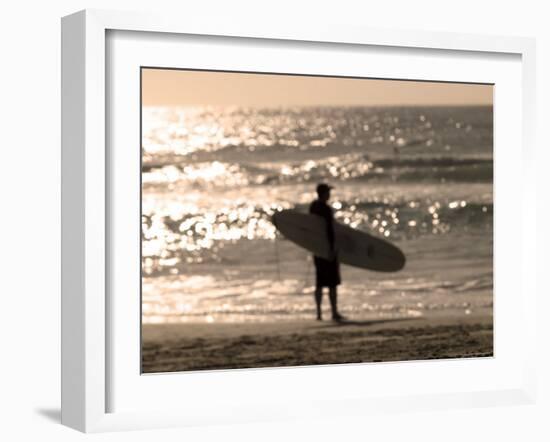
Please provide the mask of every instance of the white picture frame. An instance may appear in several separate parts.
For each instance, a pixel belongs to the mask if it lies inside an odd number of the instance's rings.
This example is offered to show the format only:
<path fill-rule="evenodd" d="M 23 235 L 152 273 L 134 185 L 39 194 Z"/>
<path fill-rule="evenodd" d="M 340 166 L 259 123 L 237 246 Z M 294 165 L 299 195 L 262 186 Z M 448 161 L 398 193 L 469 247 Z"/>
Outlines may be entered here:
<path fill-rule="evenodd" d="M 534 339 L 526 339 L 517 361 L 521 368 L 514 377 L 497 388 L 478 388 L 451 393 L 436 389 L 425 393 L 379 395 L 375 398 L 364 395 L 318 398 L 289 407 L 279 402 L 254 404 L 254 391 L 246 398 L 235 398 L 228 408 L 227 398 L 215 398 L 212 408 L 169 410 L 154 405 L 150 410 L 112 411 L 109 405 L 109 394 L 113 387 L 110 376 L 113 360 L 109 339 L 114 317 L 110 309 L 109 292 L 109 246 L 113 232 L 109 227 L 113 200 L 110 195 L 108 141 L 106 122 L 109 117 L 106 72 L 108 52 L 106 38 L 108 32 L 152 32 L 164 35 L 232 37 L 315 44 L 339 44 L 341 48 L 366 45 L 381 48 L 425 49 L 474 53 L 480 59 L 486 54 L 508 54 L 518 57 L 521 67 L 521 90 L 516 91 L 521 102 L 521 177 L 522 221 L 536 218 L 536 189 L 534 171 L 536 156 L 534 139 L 535 55 L 534 40 L 526 38 L 348 28 L 336 26 L 310 26 L 295 28 L 263 23 L 216 23 L 196 20 L 192 17 L 171 17 L 121 12 L 86 10 L 63 18 L 62 25 L 62 424 L 86 432 L 259 421 L 306 417 L 331 416 L 339 415 L 356 416 L 380 410 L 390 412 L 409 410 L 533 403 L 536 396 Z M 524 222 L 518 251 L 521 255 L 521 276 L 516 282 L 521 285 L 520 314 L 515 322 L 525 336 L 533 336 L 535 332 L 536 302 L 535 268 L 536 244 L 535 231 Z M 268 381 L 278 369 L 249 371 L 252 383 Z M 215 378 L 219 385 L 231 377 L 231 382 L 237 382 L 238 378 L 226 372 L 200 374 L 201 378 Z M 360 364 L 351 368 L 355 374 L 364 369 Z M 414 366 L 405 364 L 404 370 L 415 370 Z M 332 373 L 344 367 L 332 367 Z"/>

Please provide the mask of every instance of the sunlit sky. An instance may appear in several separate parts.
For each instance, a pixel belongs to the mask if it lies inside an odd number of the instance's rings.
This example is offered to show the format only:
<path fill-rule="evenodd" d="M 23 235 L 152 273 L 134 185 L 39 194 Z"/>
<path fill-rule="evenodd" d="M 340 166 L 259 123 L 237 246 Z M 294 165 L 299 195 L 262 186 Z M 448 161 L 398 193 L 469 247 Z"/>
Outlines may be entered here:
<path fill-rule="evenodd" d="M 305 76 L 194 71 L 147 68 L 142 70 L 142 103 L 146 106 L 178 105 L 182 106 L 205 105 L 223 106 L 228 105 L 259 107 L 295 106 L 398 105 L 491 105 L 493 101 L 493 85 L 407 81 Z"/>

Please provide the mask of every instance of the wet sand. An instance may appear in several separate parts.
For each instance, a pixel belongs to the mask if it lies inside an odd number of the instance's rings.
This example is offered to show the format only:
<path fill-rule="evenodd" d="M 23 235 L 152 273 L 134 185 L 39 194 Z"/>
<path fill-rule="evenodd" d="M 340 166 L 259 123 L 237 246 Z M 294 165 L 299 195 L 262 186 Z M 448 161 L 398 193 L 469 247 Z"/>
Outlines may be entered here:
<path fill-rule="evenodd" d="M 487 357 L 493 356 L 493 316 L 446 316 L 394 319 L 352 320 L 339 324 L 326 320 L 321 322 L 313 321 L 227 324 L 222 323 L 147 324 L 143 325 L 142 368 L 143 373 L 173 372 L 180 371 L 313 365 L 326 364 L 399 361 L 454 358 Z"/>

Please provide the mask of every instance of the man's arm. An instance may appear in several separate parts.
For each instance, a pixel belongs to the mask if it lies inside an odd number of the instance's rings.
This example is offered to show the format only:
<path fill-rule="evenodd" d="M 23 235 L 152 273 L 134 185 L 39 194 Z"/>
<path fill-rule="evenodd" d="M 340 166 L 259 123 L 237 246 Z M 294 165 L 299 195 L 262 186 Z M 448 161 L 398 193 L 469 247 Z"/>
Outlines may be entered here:
<path fill-rule="evenodd" d="M 327 215 L 325 216 L 327 228 L 327 235 L 329 242 L 331 254 L 334 255 L 334 259 L 336 259 L 335 254 L 335 244 L 334 221 L 334 217 L 331 209 L 327 205 Z"/>

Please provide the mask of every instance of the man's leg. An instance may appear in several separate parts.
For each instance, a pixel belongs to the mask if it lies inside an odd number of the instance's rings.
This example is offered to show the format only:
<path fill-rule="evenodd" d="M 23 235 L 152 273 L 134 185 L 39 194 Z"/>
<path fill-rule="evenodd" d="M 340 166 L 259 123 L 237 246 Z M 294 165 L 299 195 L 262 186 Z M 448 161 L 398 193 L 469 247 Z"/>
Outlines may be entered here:
<path fill-rule="evenodd" d="M 338 287 L 334 286 L 329 288 L 329 298 L 331 306 L 332 313 L 332 317 L 334 320 L 338 320 L 342 319 L 342 316 L 338 313 L 337 302 L 337 288 Z"/>
<path fill-rule="evenodd" d="M 322 320 L 321 306 L 322 298 L 322 287 L 320 286 L 316 286 L 314 294 L 315 294 L 315 298 L 317 313 L 317 320 Z"/>

